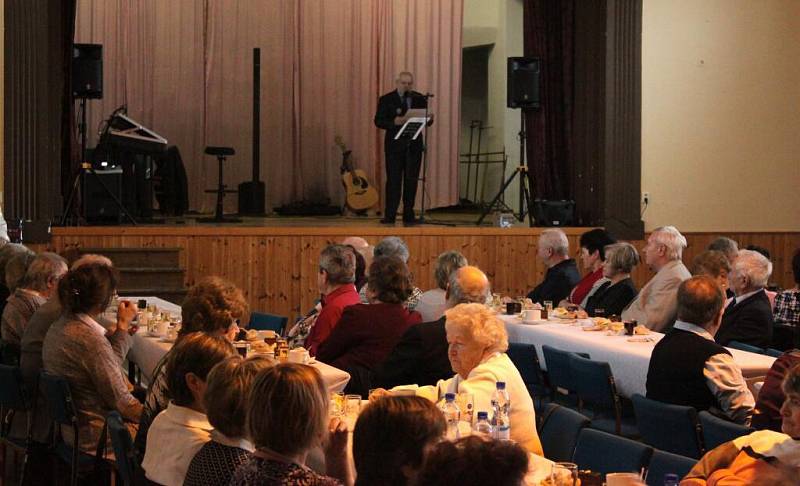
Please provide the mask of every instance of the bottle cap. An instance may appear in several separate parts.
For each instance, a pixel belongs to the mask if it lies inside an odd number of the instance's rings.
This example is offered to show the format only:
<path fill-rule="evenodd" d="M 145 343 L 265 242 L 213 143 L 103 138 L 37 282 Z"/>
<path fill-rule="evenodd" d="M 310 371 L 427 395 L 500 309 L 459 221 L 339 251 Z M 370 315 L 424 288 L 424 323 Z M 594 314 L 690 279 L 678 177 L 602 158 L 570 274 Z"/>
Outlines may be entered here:
<path fill-rule="evenodd" d="M 445 396 L 445 400 L 448 401 L 454 401 L 455 399 L 455 394 L 453 393 L 446 393 Z"/>
<path fill-rule="evenodd" d="M 477 411 L 477 416 L 478 420 L 488 420 L 488 412 L 484 411 L 479 411 L 478 413 Z"/>
<path fill-rule="evenodd" d="M 497 381 L 499 382 L 496 382 L 496 388 L 499 390 L 504 390 L 506 387 L 506 383 L 501 381 Z"/>

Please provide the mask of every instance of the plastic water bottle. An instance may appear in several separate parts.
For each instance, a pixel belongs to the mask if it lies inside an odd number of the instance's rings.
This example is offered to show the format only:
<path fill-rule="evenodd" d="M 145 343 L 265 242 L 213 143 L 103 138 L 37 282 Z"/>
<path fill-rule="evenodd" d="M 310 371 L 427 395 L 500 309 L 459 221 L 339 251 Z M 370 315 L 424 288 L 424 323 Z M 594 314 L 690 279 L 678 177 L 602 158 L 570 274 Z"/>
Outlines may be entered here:
<path fill-rule="evenodd" d="M 494 428 L 494 436 L 499 440 L 510 440 L 510 422 L 509 418 L 510 406 L 510 398 L 506 389 L 505 382 L 498 381 L 496 384 L 496 389 L 492 396 L 491 401 L 493 412 L 491 424 Z"/>
<path fill-rule="evenodd" d="M 677 474 L 671 473 L 669 473 L 664 475 L 664 486 L 678 486 L 679 484 L 679 478 Z"/>
<path fill-rule="evenodd" d="M 488 417 L 488 412 L 484 411 L 479 411 L 477 414 L 477 420 L 473 428 L 474 434 L 480 436 L 491 438 L 494 436 L 493 431 L 494 431 Z"/>
<path fill-rule="evenodd" d="M 441 409 L 445 418 L 447 426 L 446 438 L 449 440 L 456 440 L 460 437 L 458 425 L 460 418 L 460 410 L 455 401 L 455 393 L 446 393 L 445 398 L 445 402 L 442 404 Z"/>

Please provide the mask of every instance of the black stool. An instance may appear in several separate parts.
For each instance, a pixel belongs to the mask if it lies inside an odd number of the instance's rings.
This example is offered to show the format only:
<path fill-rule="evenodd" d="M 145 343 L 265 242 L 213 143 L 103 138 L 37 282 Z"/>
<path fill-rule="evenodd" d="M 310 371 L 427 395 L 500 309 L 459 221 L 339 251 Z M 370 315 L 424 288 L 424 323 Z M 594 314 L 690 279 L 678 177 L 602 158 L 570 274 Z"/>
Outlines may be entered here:
<path fill-rule="evenodd" d="M 223 214 L 223 199 L 226 194 L 239 192 L 235 190 L 227 190 L 223 182 L 223 164 L 228 156 L 235 156 L 235 150 L 231 147 L 206 146 L 205 153 L 217 157 L 219 169 L 218 172 L 219 177 L 217 189 L 213 189 L 205 190 L 206 193 L 217 193 L 217 198 L 215 216 L 212 218 L 198 218 L 197 222 L 221 222 L 232 223 L 241 222 L 241 219 L 233 218 L 225 218 Z"/>

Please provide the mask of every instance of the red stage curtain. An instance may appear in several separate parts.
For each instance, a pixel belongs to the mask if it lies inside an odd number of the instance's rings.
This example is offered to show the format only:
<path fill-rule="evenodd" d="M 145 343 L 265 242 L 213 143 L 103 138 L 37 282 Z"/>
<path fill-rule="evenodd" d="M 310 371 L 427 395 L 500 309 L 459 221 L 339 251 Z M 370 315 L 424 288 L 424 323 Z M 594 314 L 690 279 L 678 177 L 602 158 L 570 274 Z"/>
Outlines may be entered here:
<path fill-rule="evenodd" d="M 353 151 L 355 165 L 364 169 L 381 192 L 383 188 L 382 134 L 372 124 L 377 98 L 394 87 L 395 74 L 406 69 L 415 73 L 418 90 L 436 93 L 432 106 L 437 118 L 430 132 L 429 205 L 446 205 L 456 202 L 460 96 L 462 0 L 214 0 L 78 0 L 76 42 L 104 43 L 104 100 L 90 103 L 90 126 L 95 127 L 118 106 L 126 102 L 130 116 L 160 133 L 180 148 L 188 169 L 191 209 L 212 210 L 214 198 L 201 192 L 216 185 L 216 160 L 202 154 L 205 145 L 231 145 L 238 151 L 226 168 L 226 182 L 230 187 L 251 178 L 251 145 L 252 47 L 261 47 L 262 78 L 261 175 L 267 182 L 267 207 L 298 200 L 329 196 L 335 205 L 343 201 L 339 170 L 342 156 L 332 140 L 339 134 Z M 235 197 L 226 199 L 226 211 L 235 211 Z"/>

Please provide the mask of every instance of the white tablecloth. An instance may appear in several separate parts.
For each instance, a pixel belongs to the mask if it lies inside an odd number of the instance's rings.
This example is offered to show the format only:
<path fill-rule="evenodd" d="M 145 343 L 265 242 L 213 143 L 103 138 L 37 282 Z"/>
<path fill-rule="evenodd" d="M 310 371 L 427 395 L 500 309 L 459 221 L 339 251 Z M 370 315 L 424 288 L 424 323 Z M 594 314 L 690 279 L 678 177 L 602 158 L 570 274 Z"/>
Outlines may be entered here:
<path fill-rule="evenodd" d="M 151 383 L 153 371 L 161 359 L 171 348 L 173 344 L 156 337 L 148 337 L 145 329 L 140 329 L 138 333 L 134 335 L 132 345 L 127 358 L 139 367 L 146 382 Z M 317 361 L 311 364 L 319 370 L 330 391 L 343 391 L 350 378 L 349 373 L 321 362 Z M 134 303 L 139 299 L 146 299 L 149 304 L 155 304 L 161 312 L 165 311 L 175 316 L 180 316 L 180 306 L 156 297 L 126 297 Z"/>
<path fill-rule="evenodd" d="M 592 360 L 608 362 L 614 376 L 618 392 L 625 397 L 629 397 L 636 393 L 646 395 L 646 380 L 650 357 L 656 342 L 662 338 L 663 334 L 654 332 L 646 336 L 635 336 L 635 338 L 646 337 L 652 338 L 654 342 L 630 342 L 631 336 L 609 336 L 604 332 L 583 331 L 581 327 L 550 321 L 539 324 L 522 324 L 517 317 L 500 314 L 508 332 L 509 342 L 535 345 L 542 368 L 546 369 L 547 365 L 543 357 L 542 346 L 547 345 L 567 351 L 588 353 Z M 735 360 L 742 370 L 744 376 L 749 382 L 766 375 L 776 358 L 728 348 Z"/>

